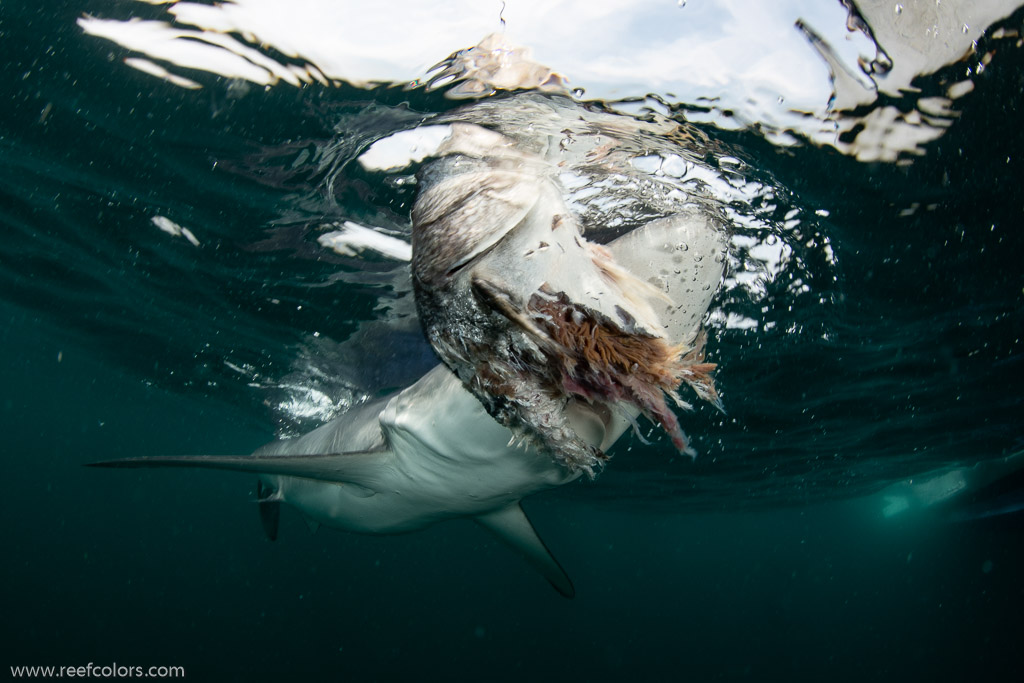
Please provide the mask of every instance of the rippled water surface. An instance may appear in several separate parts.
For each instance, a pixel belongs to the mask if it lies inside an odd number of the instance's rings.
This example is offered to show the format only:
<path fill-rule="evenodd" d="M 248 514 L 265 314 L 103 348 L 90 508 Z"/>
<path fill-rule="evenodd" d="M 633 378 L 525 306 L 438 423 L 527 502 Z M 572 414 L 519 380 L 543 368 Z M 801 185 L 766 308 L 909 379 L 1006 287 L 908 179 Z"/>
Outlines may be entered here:
<path fill-rule="evenodd" d="M 1012 2 L 954 3 L 781 3 L 772 9 L 709 1 L 596 5 L 504 3 L 401 8 L 391 17 L 309 0 L 281 20 L 274 3 L 160 4 L 121 2 L 0 7 L 6 111 L 0 119 L 0 302 L 7 543 L 4 664 L 182 664 L 195 679 L 430 680 L 666 677 L 776 679 L 1010 678 L 1017 662 L 1023 547 L 1015 516 L 976 517 L 1019 505 L 1024 325 L 1024 177 L 1022 12 Z M 245 453 L 275 436 L 300 434 L 362 401 L 406 386 L 437 362 L 417 323 L 407 269 L 417 162 L 373 165 L 365 155 L 380 140 L 409 155 L 408 130 L 473 122 L 521 140 L 550 142 L 569 201 L 592 239 L 604 241 L 689 202 L 729 225 L 728 270 L 705 321 L 725 415 L 706 405 L 680 417 L 700 456 L 691 463 L 648 426 L 618 442 L 603 475 L 526 501 L 538 527 L 577 583 L 578 600 L 563 603 L 515 557 L 469 524 L 446 523 L 416 535 L 377 538 L 325 532 L 310 536 L 297 518 L 286 518 L 277 544 L 262 541 L 246 477 L 200 473 L 110 474 L 80 468 L 95 459 L 174 453 Z M 520 52 L 465 52 L 491 32 L 502 33 Z M 496 77 L 483 53 L 520 65 L 513 86 Z M 1005 476 L 998 504 L 976 491 Z"/>

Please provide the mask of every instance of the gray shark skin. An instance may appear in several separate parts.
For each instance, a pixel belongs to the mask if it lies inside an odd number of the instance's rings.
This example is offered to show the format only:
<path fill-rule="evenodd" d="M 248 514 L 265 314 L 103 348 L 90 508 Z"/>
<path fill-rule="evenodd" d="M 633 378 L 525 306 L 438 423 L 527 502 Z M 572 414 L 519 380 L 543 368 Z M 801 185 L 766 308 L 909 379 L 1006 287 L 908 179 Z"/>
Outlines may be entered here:
<path fill-rule="evenodd" d="M 316 524 L 347 531 L 381 534 L 412 531 L 447 519 L 471 517 L 517 551 L 564 596 L 574 596 L 573 584 L 538 536 L 519 505 L 522 498 L 578 479 L 583 471 L 566 467 L 491 417 L 483 405 L 445 365 L 439 365 L 398 394 L 359 406 L 299 438 L 274 441 L 249 456 L 173 456 L 140 458 L 94 463 L 102 467 L 199 467 L 258 473 L 261 517 L 269 537 L 276 537 L 278 507 L 284 502 Z M 724 274 L 725 233 L 716 219 L 698 208 L 685 208 L 679 214 L 655 220 L 604 246 L 619 265 L 662 296 L 651 301 L 647 317 L 670 337 L 691 345 L 697 339 L 702 319 Z M 605 452 L 631 426 L 641 410 L 631 402 L 595 403 L 572 397 L 554 406 L 557 417 L 584 443 Z M 543 193 L 531 211 L 548 214 L 548 220 L 565 210 L 562 201 Z"/>

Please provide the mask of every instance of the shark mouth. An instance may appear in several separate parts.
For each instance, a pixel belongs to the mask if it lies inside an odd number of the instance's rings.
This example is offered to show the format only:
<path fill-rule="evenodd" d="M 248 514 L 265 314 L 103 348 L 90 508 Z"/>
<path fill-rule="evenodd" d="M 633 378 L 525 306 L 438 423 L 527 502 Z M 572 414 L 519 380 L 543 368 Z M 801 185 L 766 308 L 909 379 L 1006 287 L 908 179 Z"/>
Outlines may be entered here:
<path fill-rule="evenodd" d="M 550 295 L 538 293 L 532 296 L 526 308 L 533 328 L 542 330 L 542 335 L 533 337 L 542 343 L 550 365 L 558 369 L 561 387 L 566 394 L 581 397 L 592 402 L 626 402 L 635 406 L 649 419 L 662 427 L 680 452 L 696 457 L 675 415 L 665 401 L 668 396 L 680 408 L 693 409 L 677 393 L 684 381 L 701 397 L 722 408 L 710 374 L 717 365 L 703 362 L 704 334 L 699 335 L 693 348 L 688 350 L 682 345 L 671 345 L 662 337 L 636 330 L 626 330 L 600 313 L 569 301 L 564 294 Z"/>
<path fill-rule="evenodd" d="M 492 308 L 515 324 L 529 336 L 541 354 L 523 354 L 500 375 L 515 372 L 514 367 L 545 380 L 541 383 L 555 396 L 580 397 L 591 403 L 625 403 L 633 406 L 666 431 L 679 452 L 696 457 L 665 397 L 670 398 L 679 408 L 692 409 L 677 393 L 684 382 L 700 397 L 723 409 L 711 375 L 717 364 L 704 362 L 705 333 L 698 334 L 692 348 L 668 343 L 664 337 L 647 332 L 626 311 L 618 310 L 621 324 L 586 306 L 571 301 L 565 293 L 554 292 L 545 286 L 533 294 L 525 305 L 519 305 L 502 286 L 482 278 L 473 278 L 473 291 Z M 592 477 L 594 468 L 602 465 L 608 456 L 596 449 L 571 449 L 571 444 L 550 435 L 541 435 L 539 446 L 572 470 L 582 469 Z M 514 395 L 506 381 L 496 381 L 486 367 L 477 367 L 477 372 L 489 382 L 488 393 Z"/>

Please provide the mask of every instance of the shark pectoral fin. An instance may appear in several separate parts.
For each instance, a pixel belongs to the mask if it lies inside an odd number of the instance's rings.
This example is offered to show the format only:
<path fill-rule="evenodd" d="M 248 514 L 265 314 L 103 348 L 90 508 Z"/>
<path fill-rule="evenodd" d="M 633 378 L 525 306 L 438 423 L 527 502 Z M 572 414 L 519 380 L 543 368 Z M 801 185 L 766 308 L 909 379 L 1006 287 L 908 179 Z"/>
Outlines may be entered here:
<path fill-rule="evenodd" d="M 475 517 L 477 522 L 519 553 L 552 584 L 555 589 L 566 598 L 574 598 L 575 590 L 569 577 L 550 552 L 539 536 L 518 502 L 499 510 Z"/>
<path fill-rule="evenodd" d="M 261 523 L 266 537 L 271 541 L 277 541 L 278 533 L 281 502 L 274 497 L 276 492 L 272 487 L 268 486 L 261 481 L 257 481 L 257 498 Z"/>
<path fill-rule="evenodd" d="M 90 467 L 125 468 L 177 467 L 215 469 L 287 476 L 339 483 L 354 483 L 371 490 L 377 474 L 391 455 L 390 450 L 376 450 L 337 454 L 228 456 L 214 455 L 140 457 L 90 463 L 85 464 Z"/>

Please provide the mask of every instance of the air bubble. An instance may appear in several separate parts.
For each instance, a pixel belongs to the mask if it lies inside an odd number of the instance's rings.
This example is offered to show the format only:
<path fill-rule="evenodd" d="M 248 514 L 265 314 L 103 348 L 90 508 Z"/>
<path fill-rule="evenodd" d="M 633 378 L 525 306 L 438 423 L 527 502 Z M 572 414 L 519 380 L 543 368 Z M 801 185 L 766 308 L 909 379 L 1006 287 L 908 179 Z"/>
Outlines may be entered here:
<path fill-rule="evenodd" d="M 901 15 L 904 9 L 902 4 L 896 4 L 894 10 L 894 11 L 896 15 Z"/>

